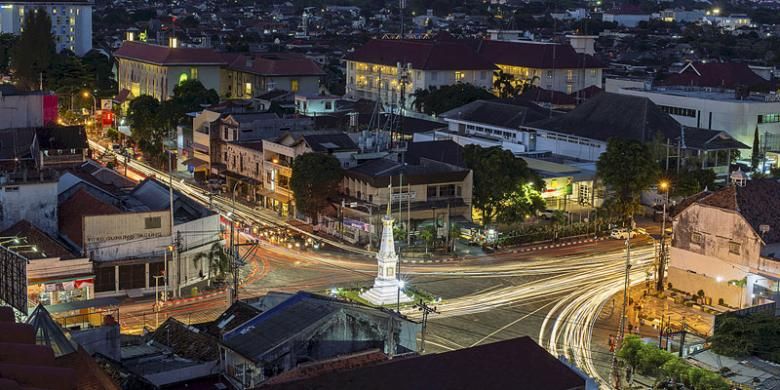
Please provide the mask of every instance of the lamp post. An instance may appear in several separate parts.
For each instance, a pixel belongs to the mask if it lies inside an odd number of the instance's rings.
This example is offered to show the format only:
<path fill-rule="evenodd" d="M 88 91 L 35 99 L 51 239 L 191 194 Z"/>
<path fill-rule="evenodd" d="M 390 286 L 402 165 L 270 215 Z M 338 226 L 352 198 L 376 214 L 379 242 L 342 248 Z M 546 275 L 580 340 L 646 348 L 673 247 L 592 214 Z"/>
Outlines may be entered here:
<path fill-rule="evenodd" d="M 664 289 L 664 283 L 663 285 L 667 254 L 666 241 L 666 233 L 665 229 L 667 205 L 669 200 L 670 185 L 669 182 L 665 180 L 660 182 L 658 188 L 666 193 L 663 202 L 662 221 L 661 226 L 660 243 L 657 275 L 656 290 L 661 293 Z"/>
<path fill-rule="evenodd" d="M 97 107 L 96 99 L 94 95 L 88 91 L 84 91 L 82 95 L 85 99 L 89 97 L 91 97 L 93 102 L 92 111 L 92 112 L 93 117 L 96 111 L 96 105 Z"/>

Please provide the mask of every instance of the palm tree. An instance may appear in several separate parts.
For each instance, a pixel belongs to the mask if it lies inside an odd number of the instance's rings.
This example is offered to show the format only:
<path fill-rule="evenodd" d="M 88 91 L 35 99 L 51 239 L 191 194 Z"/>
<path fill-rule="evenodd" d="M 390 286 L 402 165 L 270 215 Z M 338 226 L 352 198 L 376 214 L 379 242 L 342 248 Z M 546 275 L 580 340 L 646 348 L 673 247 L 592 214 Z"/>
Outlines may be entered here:
<path fill-rule="evenodd" d="M 207 277 L 211 279 L 212 270 L 215 270 L 215 279 L 222 280 L 229 270 L 230 260 L 228 255 L 225 251 L 223 245 L 219 242 L 215 242 L 208 251 L 199 253 L 192 259 L 196 266 L 200 264 L 204 260 L 208 262 L 208 273 Z M 201 267 L 201 273 L 202 271 L 202 265 Z"/>
<path fill-rule="evenodd" d="M 535 75 L 530 78 L 525 80 L 524 80 L 518 91 L 518 94 L 521 95 L 525 93 L 528 89 L 534 85 L 534 82 L 538 81 L 540 79 L 539 76 Z"/>
<path fill-rule="evenodd" d="M 431 245 L 435 239 L 436 232 L 434 227 L 432 226 L 428 226 L 423 229 L 420 233 L 420 237 L 425 243 L 426 256 L 428 253 L 428 249 L 429 245 Z"/>
<path fill-rule="evenodd" d="M 424 102 L 431 92 L 430 89 L 417 89 L 411 96 L 413 100 L 412 104 L 416 112 L 423 112 L 424 106 Z"/>
<path fill-rule="evenodd" d="M 458 237 L 460 237 L 461 233 L 461 229 L 459 225 L 455 223 L 451 223 L 450 225 L 449 234 L 451 249 L 454 253 L 455 249 L 455 245 Z"/>
<path fill-rule="evenodd" d="M 740 296 L 739 307 L 741 309 L 743 305 L 743 298 L 745 294 L 745 288 L 747 285 L 747 277 L 737 280 L 733 280 L 729 281 L 729 284 L 736 286 L 741 288 L 741 292 Z"/>
<path fill-rule="evenodd" d="M 515 79 L 514 75 L 507 73 L 502 70 L 497 70 L 493 75 L 494 78 L 493 85 L 494 90 L 498 92 L 498 96 L 503 99 L 514 97 L 518 92 L 515 86 Z"/>

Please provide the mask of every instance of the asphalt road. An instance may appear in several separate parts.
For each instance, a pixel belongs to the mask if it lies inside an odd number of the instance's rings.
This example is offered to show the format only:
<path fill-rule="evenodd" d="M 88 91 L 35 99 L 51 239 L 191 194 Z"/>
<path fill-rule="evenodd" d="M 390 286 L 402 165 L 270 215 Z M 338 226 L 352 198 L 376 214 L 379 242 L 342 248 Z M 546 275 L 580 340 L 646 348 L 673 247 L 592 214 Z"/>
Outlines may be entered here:
<path fill-rule="evenodd" d="M 554 355 L 565 357 L 606 386 L 608 382 L 601 377 L 610 371 L 611 354 L 601 348 L 594 348 L 591 343 L 593 331 L 617 333 L 617 329 L 598 329 L 597 321 L 604 305 L 610 305 L 611 314 L 620 309 L 620 302 L 612 304 L 613 296 L 622 290 L 626 270 L 624 242 L 614 240 L 606 240 L 585 244 L 521 253 L 502 253 L 450 263 L 430 265 L 404 264 L 400 273 L 408 284 L 442 298 L 429 322 L 425 353 L 431 353 L 452 350 L 525 335 L 530 336 Z M 376 265 L 369 252 L 319 238 L 335 250 L 312 251 L 284 248 L 265 242 L 249 257 L 241 272 L 240 298 L 260 296 L 270 291 L 294 292 L 300 290 L 323 293 L 334 287 L 370 287 L 375 276 Z M 171 315 L 189 324 L 212 320 L 228 306 L 224 292 L 202 297 L 168 302 L 158 314 L 153 311 L 153 301 L 149 299 L 124 303 L 120 309 L 120 322 L 124 332 L 140 332 L 143 327 L 153 327 Z M 631 283 L 638 283 L 649 278 L 654 254 L 650 239 L 636 238 L 634 242 Z M 229 211 L 246 222 L 281 224 L 271 215 L 218 196 L 212 199 L 213 206 L 225 215 Z M 173 181 L 173 187 L 204 203 L 210 202 L 203 190 L 181 181 Z M 134 161 L 129 165 L 137 172 L 167 180 L 166 174 Z M 419 312 L 408 307 L 402 311 L 411 318 L 419 319 Z"/>

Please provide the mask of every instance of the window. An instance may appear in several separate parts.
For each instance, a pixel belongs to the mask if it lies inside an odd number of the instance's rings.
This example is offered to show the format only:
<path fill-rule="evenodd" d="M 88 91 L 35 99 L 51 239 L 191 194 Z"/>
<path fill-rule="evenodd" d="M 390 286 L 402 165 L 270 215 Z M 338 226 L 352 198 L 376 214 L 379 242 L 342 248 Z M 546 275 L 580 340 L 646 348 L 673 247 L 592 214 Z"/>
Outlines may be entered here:
<path fill-rule="evenodd" d="M 488 72 L 482 71 L 480 73 L 480 80 L 485 80 L 486 78 L 486 73 Z"/>
<path fill-rule="evenodd" d="M 10 187 L 5 187 L 5 192 L 17 192 L 19 191 L 19 187 L 17 186 L 8 186 Z"/>
<path fill-rule="evenodd" d="M 693 232 L 691 235 L 691 243 L 698 245 L 703 245 L 704 241 L 703 235 L 701 233 L 697 232 Z"/>
<path fill-rule="evenodd" d="M 436 186 L 428 186 L 427 189 L 427 198 L 430 199 L 437 198 L 438 196 L 438 187 Z"/>
<path fill-rule="evenodd" d="M 144 221 L 145 223 L 145 229 L 157 229 L 161 228 L 161 217 L 157 216 L 159 217 L 146 217 Z"/>
<path fill-rule="evenodd" d="M 664 112 L 671 115 L 691 117 L 696 117 L 696 110 L 678 107 L 658 105 L 659 109 Z"/>
<path fill-rule="evenodd" d="M 739 255 L 741 251 L 741 244 L 737 242 L 731 241 L 729 243 L 729 253 Z"/>
<path fill-rule="evenodd" d="M 332 102 L 330 101 L 326 101 L 325 104 L 325 109 L 327 110 L 331 110 L 332 108 Z"/>
<path fill-rule="evenodd" d="M 450 198 L 455 196 L 456 192 L 455 185 L 449 184 L 451 185 L 444 185 L 439 187 L 439 196 L 443 198 Z"/>
<path fill-rule="evenodd" d="M 759 124 L 772 123 L 776 123 L 780 122 L 780 113 L 768 113 L 770 114 L 766 114 L 758 115 L 758 122 Z"/>
<path fill-rule="evenodd" d="M 299 84 L 299 80 L 295 79 L 291 79 L 290 82 L 291 93 L 292 92 L 298 92 L 300 87 Z"/>
<path fill-rule="evenodd" d="M 187 81 L 189 77 L 187 74 L 188 73 L 181 73 L 179 77 L 179 79 L 178 84 L 180 85 L 186 81 Z"/>
<path fill-rule="evenodd" d="M 438 72 L 434 71 L 432 71 L 431 74 L 431 81 L 437 81 L 438 76 Z"/>
<path fill-rule="evenodd" d="M 244 95 L 251 96 L 252 96 L 252 84 L 250 83 L 245 83 L 244 88 Z"/>
<path fill-rule="evenodd" d="M 461 71 L 456 71 L 455 74 L 455 81 L 457 82 L 461 82 L 463 81 L 465 77 L 465 73 Z"/>
<path fill-rule="evenodd" d="M 546 70 L 546 75 L 548 79 L 552 79 L 553 75 L 553 71 L 552 70 L 548 70 L 547 72 Z"/>
<path fill-rule="evenodd" d="M 192 67 L 190 70 L 190 74 L 191 78 L 195 80 L 198 79 L 199 74 L 198 73 L 198 68 L 196 67 Z"/>

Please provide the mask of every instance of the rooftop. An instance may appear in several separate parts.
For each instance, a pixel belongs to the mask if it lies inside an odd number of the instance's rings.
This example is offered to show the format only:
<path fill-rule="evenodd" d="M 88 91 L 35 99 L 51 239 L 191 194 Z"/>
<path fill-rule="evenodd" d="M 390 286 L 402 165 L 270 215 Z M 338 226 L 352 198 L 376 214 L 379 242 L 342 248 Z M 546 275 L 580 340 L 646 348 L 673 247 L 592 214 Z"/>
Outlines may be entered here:
<path fill-rule="evenodd" d="M 294 53 L 268 53 L 264 54 L 240 54 L 228 62 L 228 69 L 267 76 L 320 76 L 325 74 L 316 62 L 300 54 Z"/>
<path fill-rule="evenodd" d="M 393 185 L 399 185 L 399 177 L 402 171 L 404 176 L 404 184 L 427 184 L 457 182 L 464 180 L 471 170 L 429 160 L 423 160 L 421 165 L 403 165 L 396 161 L 388 159 L 376 159 L 346 170 L 345 175 L 368 183 L 375 188 L 387 187 L 392 181 Z"/>
<path fill-rule="evenodd" d="M 25 242 L 30 245 L 35 245 L 38 250 L 37 252 L 29 252 L 25 251 L 24 255 L 29 259 L 58 257 L 63 260 L 68 259 L 75 258 L 77 255 L 70 251 L 65 245 L 55 238 L 50 236 L 26 220 L 21 220 L 0 233 L 1 237 L 10 237 L 17 236 L 21 238 L 25 238 Z"/>
<path fill-rule="evenodd" d="M 769 82 L 751 70 L 747 64 L 731 63 L 689 63 L 678 72 L 670 75 L 657 83 L 659 85 L 693 87 L 691 86 L 701 87 L 722 88 L 733 89 L 739 86 L 751 88 L 758 88 L 768 86 Z"/>
<path fill-rule="evenodd" d="M 345 57 L 348 60 L 396 67 L 398 63 L 404 64 L 411 63 L 412 68 L 423 70 L 496 70 L 495 64 L 479 56 L 474 49 L 464 42 L 456 40 L 392 40 L 372 39 Z"/>
<path fill-rule="evenodd" d="M 483 100 L 478 100 L 453 109 L 439 115 L 446 120 L 471 122 L 489 125 L 503 128 L 516 129 L 527 122 L 529 118 L 529 108 L 502 102 Z M 542 119 L 535 116 L 531 112 L 531 117 L 534 120 Z"/>
<path fill-rule="evenodd" d="M 116 57 L 159 65 L 171 66 L 176 65 L 227 65 L 226 59 L 221 53 L 209 48 L 172 48 L 168 46 L 157 45 L 134 41 L 124 41 L 118 50 L 113 53 Z"/>
<path fill-rule="evenodd" d="M 768 103 L 775 103 L 780 101 L 780 95 L 773 93 L 764 93 L 752 92 L 748 95 L 741 98 L 737 98 L 735 91 L 726 89 L 693 87 L 671 86 L 655 86 L 649 89 L 628 87 L 622 89 L 626 91 L 630 91 L 643 92 L 708 100 L 732 102 L 745 104 Z"/>
<path fill-rule="evenodd" d="M 326 374 L 268 386 L 271 389 L 371 389 L 378 390 L 403 388 L 426 389 L 504 389 L 516 388 L 558 390 L 585 389 L 586 381 L 574 371 L 556 359 L 533 341 L 529 336 L 442 353 L 395 359 L 378 364 L 368 365 L 350 370 L 342 370 Z"/>
<path fill-rule="evenodd" d="M 568 44 L 522 41 L 477 40 L 471 43 L 476 49 L 481 58 L 498 65 L 504 65 L 546 69 L 585 68 L 606 68 L 603 63 L 592 56 L 578 53 Z"/>

